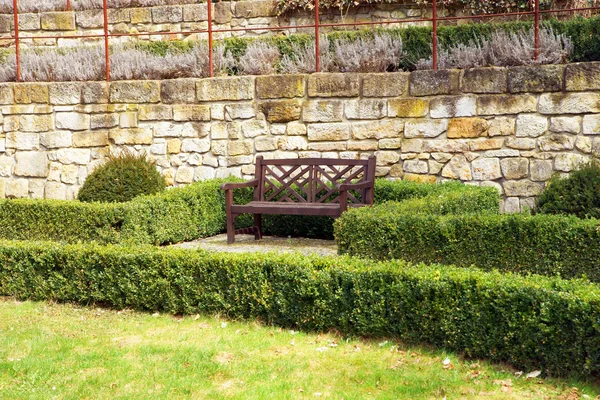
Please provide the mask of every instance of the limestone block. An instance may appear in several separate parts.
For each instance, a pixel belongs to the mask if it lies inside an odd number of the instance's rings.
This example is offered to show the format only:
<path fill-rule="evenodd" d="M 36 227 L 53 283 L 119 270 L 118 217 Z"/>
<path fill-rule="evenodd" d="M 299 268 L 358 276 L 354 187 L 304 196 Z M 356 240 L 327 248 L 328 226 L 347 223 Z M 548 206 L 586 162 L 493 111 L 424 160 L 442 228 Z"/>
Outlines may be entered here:
<path fill-rule="evenodd" d="M 110 103 L 156 103 L 161 100 L 160 91 L 160 83 L 157 81 L 116 81 L 110 83 Z"/>
<path fill-rule="evenodd" d="M 6 149 L 29 150 L 35 150 L 39 149 L 39 141 L 40 137 L 39 133 L 10 132 L 6 134 Z"/>
<path fill-rule="evenodd" d="M 76 26 L 75 23 L 75 17 L 74 13 L 70 12 L 45 12 L 41 14 L 41 24 L 42 30 L 51 31 L 63 31 L 74 30 Z"/>
<path fill-rule="evenodd" d="M 596 158 L 600 157 L 600 138 L 594 138 L 592 142 L 592 146 L 591 151 L 595 158 Z"/>
<path fill-rule="evenodd" d="M 224 118 L 228 120 L 243 119 L 248 119 L 256 117 L 256 112 L 254 104 L 250 102 L 246 103 L 234 103 L 225 105 L 224 110 Z"/>
<path fill-rule="evenodd" d="M 534 181 L 546 181 L 550 179 L 553 173 L 553 168 L 552 161 L 548 160 L 540 160 L 532 159 L 530 162 L 530 179 Z"/>
<path fill-rule="evenodd" d="M 153 155 L 166 155 L 167 153 L 167 145 L 165 140 L 163 139 L 158 139 L 154 141 L 153 142 L 150 149 L 150 150 Z M 163 140 L 161 141 L 158 140 Z"/>
<path fill-rule="evenodd" d="M 540 95 L 538 108 L 540 113 L 545 114 L 569 114 L 592 113 L 596 113 L 600 112 L 600 93 L 545 93 Z"/>
<path fill-rule="evenodd" d="M 238 100 L 252 100 L 254 96 L 254 78 L 247 76 L 241 76 L 239 77 L 209 78 L 198 81 L 196 86 L 197 92 L 197 99 L 200 101 L 215 101 Z"/>
<path fill-rule="evenodd" d="M 135 112 L 126 112 L 119 115 L 119 127 L 122 128 L 135 128 L 138 126 L 138 122 L 137 113 Z M 91 122 L 90 120 L 90 124 L 91 126 Z"/>
<path fill-rule="evenodd" d="M 430 106 L 430 116 L 433 118 L 444 118 L 465 117 L 475 116 L 477 111 L 476 97 L 472 96 L 444 96 L 432 99 Z"/>
<path fill-rule="evenodd" d="M 518 150 L 510 149 L 503 149 L 499 150 L 493 150 L 487 151 L 484 153 L 484 157 L 490 158 L 497 157 L 516 157 L 520 156 L 520 152 Z"/>
<path fill-rule="evenodd" d="M 584 135 L 600 135 L 600 113 L 595 115 L 585 115 L 583 118 L 583 131 Z"/>
<path fill-rule="evenodd" d="M 497 158 L 481 158 L 472 162 L 473 180 L 493 180 L 501 178 L 502 176 L 499 159 Z"/>
<path fill-rule="evenodd" d="M 215 174 L 216 170 L 212 167 L 208 166 L 201 166 L 196 168 L 194 175 L 194 181 L 199 181 L 213 179 L 215 178 Z"/>
<path fill-rule="evenodd" d="M 11 16 L 12 15 L 4 14 L 5 15 L 0 14 L 0 33 L 10 33 L 13 28 L 13 20 Z"/>
<path fill-rule="evenodd" d="M 145 121 L 168 120 L 173 119 L 173 112 L 171 107 L 166 105 L 156 105 L 140 105 L 138 112 L 138 119 L 141 121 Z"/>
<path fill-rule="evenodd" d="M 537 196 L 543 191 L 544 187 L 543 183 L 534 182 L 527 180 L 518 180 L 514 181 L 504 181 L 503 186 L 506 196 L 511 197 L 526 197 Z"/>
<path fill-rule="evenodd" d="M 458 93 L 460 76 L 460 71 L 456 70 L 419 70 L 411 72 L 410 78 L 410 94 L 413 96 L 425 96 L 451 94 Z"/>
<path fill-rule="evenodd" d="M 259 102 L 259 109 L 270 123 L 281 123 L 299 120 L 302 112 L 302 100 L 275 100 L 273 101 Z M 253 115 L 248 118 L 255 117 Z"/>
<path fill-rule="evenodd" d="M 256 151 L 268 151 L 277 150 L 278 148 L 278 139 L 273 137 L 258 137 L 255 141 L 255 145 Z M 300 137 L 301 138 L 296 137 L 299 139 L 305 139 Z"/>
<path fill-rule="evenodd" d="M 572 117 L 554 117 L 550 118 L 550 126 L 549 130 L 552 132 L 561 133 L 568 133 L 577 134 L 581 132 L 581 116 L 574 116 Z"/>
<path fill-rule="evenodd" d="M 73 143 L 73 134 L 68 131 L 53 131 L 49 132 L 45 132 L 41 133 L 39 139 L 41 145 L 48 149 L 54 149 L 62 147 L 70 147 Z"/>
<path fill-rule="evenodd" d="M 78 175 L 80 167 L 76 165 L 65 165 L 61 167 L 61 174 L 60 179 L 63 183 L 72 184 L 76 184 L 78 181 Z"/>
<path fill-rule="evenodd" d="M 356 97 L 359 95 L 360 83 L 359 75 L 351 73 L 317 73 L 309 75 L 308 80 L 308 93 L 309 97 Z"/>
<path fill-rule="evenodd" d="M 109 8 L 108 11 L 108 23 L 111 24 L 115 24 L 123 22 L 130 22 L 130 9 L 128 8 Z"/>
<path fill-rule="evenodd" d="M 416 182 L 421 183 L 436 183 L 437 179 L 437 176 L 433 175 L 424 175 L 418 174 L 406 173 L 403 178 L 404 180 Z"/>
<path fill-rule="evenodd" d="M 240 124 L 237 122 L 216 122 L 211 124 L 211 139 L 239 139 L 242 137 Z"/>
<path fill-rule="evenodd" d="M 269 133 L 269 128 L 266 122 L 261 120 L 250 120 L 248 121 L 244 121 L 241 125 L 241 130 L 244 137 L 248 138 L 252 138 L 258 136 L 264 135 Z"/>
<path fill-rule="evenodd" d="M 575 145 L 576 148 L 584 153 L 591 153 L 592 149 L 592 142 L 591 138 L 583 136 L 579 136 L 576 140 Z"/>
<path fill-rule="evenodd" d="M 495 117 L 489 121 L 488 135 L 492 137 L 497 136 L 507 136 L 515 134 L 516 119 L 513 117 Z"/>
<path fill-rule="evenodd" d="M 6 152 L 6 139 L 4 135 L 0 135 L 0 153 L 2 153 Z"/>
<path fill-rule="evenodd" d="M 153 133 L 155 137 L 181 137 L 183 134 L 183 126 L 179 124 L 175 124 L 170 122 L 161 121 L 154 124 L 153 129 Z"/>
<path fill-rule="evenodd" d="M 529 160 L 526 158 L 503 158 L 500 162 L 502 173 L 505 179 L 513 180 L 525 178 L 527 177 L 529 170 Z"/>
<path fill-rule="evenodd" d="M 428 153 L 436 152 L 447 153 L 464 153 L 469 151 L 468 141 L 463 140 L 454 140 L 441 139 L 437 140 L 430 140 L 424 141 L 423 152 Z"/>
<path fill-rule="evenodd" d="M 541 151 L 551 151 L 572 150 L 574 147 L 575 137 L 569 135 L 554 134 L 546 136 L 540 137 L 538 140 L 538 146 Z"/>
<path fill-rule="evenodd" d="M 183 6 L 183 21 L 196 22 L 207 21 L 208 17 L 208 12 L 206 4 L 191 4 Z M 133 20 L 133 14 L 132 17 Z"/>
<path fill-rule="evenodd" d="M 408 90 L 408 85 L 410 74 L 405 72 L 396 72 L 394 73 L 372 73 L 362 75 L 362 93 L 363 97 L 397 97 L 404 96 Z"/>
<path fill-rule="evenodd" d="M 56 83 L 49 83 L 49 98 L 50 104 L 57 105 L 68 105 L 79 104 L 81 101 L 81 94 L 82 84 L 78 82 L 60 82 Z"/>
<path fill-rule="evenodd" d="M 16 130 L 27 132 L 42 132 L 49 131 L 53 129 L 53 124 L 52 115 L 46 115 L 33 114 L 29 115 L 19 115 L 17 118 L 18 124 Z M 8 131 L 7 127 L 9 118 L 7 117 L 4 124 L 5 126 L 5 131 Z"/>
<path fill-rule="evenodd" d="M 473 179 L 472 176 L 471 167 L 468 161 L 464 155 L 455 155 L 442 170 L 442 177 L 453 179 L 459 179 L 465 181 L 469 181 Z"/>
<path fill-rule="evenodd" d="M 526 95 L 483 95 L 478 97 L 478 115 L 494 115 L 515 114 L 531 112 L 535 112 L 537 108 L 537 101 L 534 96 L 525 94 Z"/>
<path fill-rule="evenodd" d="M 508 214 L 515 213 L 519 213 L 520 211 L 520 202 L 518 197 L 509 197 L 504 200 L 503 212 Z"/>
<path fill-rule="evenodd" d="M 371 151 L 378 150 L 379 146 L 377 141 L 375 140 L 361 140 L 357 141 L 348 141 L 347 144 L 347 150 L 362 151 Z"/>
<path fill-rule="evenodd" d="M 109 98 L 109 82 L 85 82 L 81 88 L 81 95 L 82 103 L 86 104 L 103 103 L 107 103 Z"/>
<path fill-rule="evenodd" d="M 166 104 L 181 103 L 194 103 L 196 100 L 196 84 L 197 80 L 193 79 L 175 79 L 171 80 L 165 80 L 161 81 L 160 93 L 162 102 Z"/>
<path fill-rule="evenodd" d="M 176 121 L 210 121 L 210 107 L 203 105 L 173 105 L 173 119 Z"/>
<path fill-rule="evenodd" d="M 256 88 L 257 98 L 262 99 L 278 99 L 300 97 L 304 97 L 305 91 L 305 75 L 273 75 L 269 76 L 256 76 Z"/>
<path fill-rule="evenodd" d="M 94 114 L 90 115 L 90 129 L 107 128 L 111 128 L 115 127 L 119 125 L 119 114 L 113 113 L 109 114 Z"/>
<path fill-rule="evenodd" d="M 0 83 L 0 104 L 12 104 L 16 101 L 15 100 L 13 92 L 13 85 L 9 83 Z"/>
<path fill-rule="evenodd" d="M 307 129 L 306 125 L 300 122 L 291 122 L 287 124 L 286 130 L 286 134 L 289 136 L 303 136 L 307 135 Z"/>
<path fill-rule="evenodd" d="M 408 160 L 403 163 L 403 165 L 404 171 L 409 173 L 424 174 L 428 173 L 429 171 L 429 166 L 427 162 L 426 161 L 418 160 Z"/>
<path fill-rule="evenodd" d="M 532 66 L 513 67 L 508 69 L 508 88 L 511 93 L 535 93 L 561 91 L 563 87 L 563 80 L 564 66 L 560 65 L 536 65 Z"/>
<path fill-rule="evenodd" d="M 476 68 L 464 70 L 461 82 L 461 91 L 465 93 L 505 93 L 507 90 L 507 68 L 489 67 L 491 68 Z"/>
<path fill-rule="evenodd" d="M 469 151 L 481 151 L 490 150 L 501 149 L 504 143 L 504 139 L 476 139 L 469 142 Z"/>
<path fill-rule="evenodd" d="M 402 145 L 402 139 L 394 138 L 391 138 L 387 139 L 380 139 L 378 145 L 379 145 L 379 149 L 384 150 L 400 149 Z"/>
<path fill-rule="evenodd" d="M 224 2 L 213 3 L 214 8 L 213 13 L 214 22 L 217 24 L 226 24 L 231 22 L 233 14 L 231 10 L 231 3 L 223 1 Z"/>
<path fill-rule="evenodd" d="M 588 62 L 584 63 L 567 64 L 565 71 L 565 87 L 567 91 L 600 90 L 600 62 Z"/>
<path fill-rule="evenodd" d="M 302 113 L 302 120 L 305 122 L 341 122 L 343 119 L 343 106 L 341 101 L 337 100 L 312 100 L 304 102 Z"/>
<path fill-rule="evenodd" d="M 6 197 L 27 198 L 29 193 L 29 183 L 27 179 L 11 179 L 6 182 Z"/>
<path fill-rule="evenodd" d="M 401 137 L 404 130 L 404 121 L 397 119 L 392 119 L 388 120 L 382 120 L 352 123 L 351 128 L 351 132 L 353 140 L 392 138 L 397 138 Z"/>
<path fill-rule="evenodd" d="M 404 140 L 402 143 L 401 150 L 402 148 L 402 153 L 422 153 L 424 141 L 421 139 L 407 139 L 409 140 Z"/>
<path fill-rule="evenodd" d="M 430 174 L 435 175 L 439 174 L 442 170 L 444 166 L 444 164 L 433 160 L 428 160 L 430 161 L 427 161 Z"/>
<path fill-rule="evenodd" d="M 448 120 L 440 120 L 416 119 L 406 121 L 404 136 L 407 138 L 418 138 L 416 137 L 434 138 L 439 136 L 443 133 L 447 131 L 448 127 Z"/>
<path fill-rule="evenodd" d="M 19 13 L 19 29 L 22 31 L 33 31 L 40 30 L 41 28 L 40 18 L 40 14 L 36 13 Z M 0 25 L 2 25 L 2 22 L 0 22 Z M 1 27 L 0 30 L 1 32 Z"/>
<path fill-rule="evenodd" d="M 391 117 L 412 118 L 423 117 L 427 115 L 429 111 L 429 100 L 416 98 L 397 98 L 388 100 L 388 116 Z"/>
<path fill-rule="evenodd" d="M 512 149 L 525 150 L 530 150 L 535 149 L 536 145 L 536 139 L 532 138 L 525 138 L 509 137 L 506 141 L 506 146 Z"/>
<path fill-rule="evenodd" d="M 0 199 L 2 199 L 6 197 L 6 180 L 4 179 L 0 179 Z"/>
<path fill-rule="evenodd" d="M 546 117 L 535 114 L 521 114 L 517 116 L 516 127 L 516 137 L 538 137 L 544 134 L 548 129 L 548 120 Z"/>
<path fill-rule="evenodd" d="M 131 129 L 114 129 L 109 132 L 109 139 L 117 145 L 148 145 L 152 144 L 153 138 L 153 133 L 152 129 L 142 128 L 133 128 Z"/>
<path fill-rule="evenodd" d="M 49 102 L 49 85 L 44 83 L 21 83 L 13 86 L 14 92 L 14 102 L 18 104 L 43 103 L 46 104 Z"/>
<path fill-rule="evenodd" d="M 152 19 L 153 23 L 172 23 L 181 22 L 183 19 L 183 10 L 181 6 L 156 6 L 151 8 L 152 15 Z"/>
<path fill-rule="evenodd" d="M 57 112 L 56 115 L 56 126 L 58 129 L 75 130 L 89 130 L 91 125 L 90 120 L 90 115 L 80 113 L 72 112 Z"/>
<path fill-rule="evenodd" d="M 207 152 L 211 149 L 211 144 L 209 139 L 182 139 L 181 152 L 203 153 Z"/>
<path fill-rule="evenodd" d="M 167 148 L 167 153 L 170 154 L 177 154 L 181 152 L 181 149 L 182 143 L 180 139 L 168 139 L 166 140 Z"/>
<path fill-rule="evenodd" d="M 474 138 L 483 136 L 487 136 L 488 125 L 486 120 L 481 118 L 453 118 L 448 122 L 447 135 L 448 139 L 455 138 Z"/>
<path fill-rule="evenodd" d="M 577 154 L 569 153 L 564 153 L 562 154 L 558 154 L 554 159 L 554 169 L 558 171 L 566 172 L 570 172 L 577 168 L 581 165 L 589 161 L 588 157 Z"/>
<path fill-rule="evenodd" d="M 130 20 L 132 24 L 139 24 L 148 23 L 152 22 L 152 16 L 151 9 L 147 8 L 132 8 L 130 11 Z M 206 5 L 205 8 L 206 10 Z"/>
<path fill-rule="evenodd" d="M 252 1 L 239 1 L 234 3 L 235 7 L 234 15 L 238 18 L 272 17 L 277 16 L 276 2 L 272 0 L 256 0 Z"/>
<path fill-rule="evenodd" d="M 308 147 L 308 143 L 307 139 L 301 136 L 291 136 L 293 137 L 279 138 L 277 142 L 277 149 L 285 151 L 291 151 L 306 150 Z"/>
<path fill-rule="evenodd" d="M 347 150 L 347 143 L 339 141 L 337 142 L 313 142 L 308 144 L 308 150 L 312 150 L 320 152 L 328 152 L 343 151 Z M 332 156 L 333 158 L 337 158 L 337 154 L 333 153 Z M 322 157 L 326 157 L 323 153 Z"/>
<path fill-rule="evenodd" d="M 399 152 L 395 151 L 376 151 L 374 154 L 376 158 L 377 162 L 377 165 L 382 166 L 396 164 L 400 160 L 400 156 Z"/>
<path fill-rule="evenodd" d="M 348 140 L 350 137 L 350 128 L 349 124 L 345 123 L 324 123 L 320 124 L 308 124 L 308 137 L 309 141 L 327 141 Z"/>
<path fill-rule="evenodd" d="M 72 137 L 73 147 L 94 147 L 107 146 L 109 143 L 108 138 L 109 136 L 108 131 L 88 131 L 84 132 L 73 132 Z"/>
<path fill-rule="evenodd" d="M 228 142 L 227 147 L 228 154 L 231 156 L 244 155 L 249 155 L 253 154 L 254 150 L 254 142 L 251 140 L 242 140 L 238 141 L 232 141 Z"/>
<path fill-rule="evenodd" d="M 49 164 L 48 157 L 46 152 L 32 151 L 20 151 L 15 154 L 16 165 L 15 163 L 14 173 L 16 176 L 31 177 L 47 177 L 49 170 Z"/>
<path fill-rule="evenodd" d="M 387 104 L 385 100 L 373 99 L 361 99 L 359 100 L 350 100 L 345 102 L 344 111 L 347 119 L 379 119 L 384 118 L 387 114 Z"/>
<path fill-rule="evenodd" d="M 13 157 L 11 157 L 4 155 L 0 155 L 0 176 L 3 177 L 8 177 L 12 176 L 12 174 L 15 162 Z"/>
<path fill-rule="evenodd" d="M 194 168 L 192 167 L 188 167 L 182 166 L 177 169 L 177 171 L 175 177 L 175 181 L 179 183 L 191 183 L 193 182 L 194 174 Z"/>

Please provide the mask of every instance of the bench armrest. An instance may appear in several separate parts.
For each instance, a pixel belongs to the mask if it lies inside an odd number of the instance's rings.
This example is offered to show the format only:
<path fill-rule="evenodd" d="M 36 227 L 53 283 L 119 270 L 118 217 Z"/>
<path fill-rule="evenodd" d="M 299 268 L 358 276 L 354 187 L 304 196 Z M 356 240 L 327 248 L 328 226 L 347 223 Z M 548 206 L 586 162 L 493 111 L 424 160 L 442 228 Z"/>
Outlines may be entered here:
<path fill-rule="evenodd" d="M 369 188 L 373 186 L 375 181 L 371 180 L 366 181 L 357 183 L 353 183 L 337 184 L 335 188 L 340 191 L 345 191 L 359 189 Z"/>
<path fill-rule="evenodd" d="M 229 190 L 242 188 L 249 187 L 254 187 L 258 186 L 258 181 L 259 180 L 255 179 L 247 182 L 235 183 L 225 183 L 220 186 L 221 190 Z"/>

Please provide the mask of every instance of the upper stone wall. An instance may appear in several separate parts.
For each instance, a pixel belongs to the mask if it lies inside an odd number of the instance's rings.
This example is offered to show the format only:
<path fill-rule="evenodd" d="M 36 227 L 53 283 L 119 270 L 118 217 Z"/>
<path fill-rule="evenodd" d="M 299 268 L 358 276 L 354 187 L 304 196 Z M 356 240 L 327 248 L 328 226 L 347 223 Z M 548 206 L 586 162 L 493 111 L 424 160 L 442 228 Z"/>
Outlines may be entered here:
<path fill-rule="evenodd" d="M 155 81 L 139 81 L 0 84 L 0 197 L 73 198 L 89 173 L 112 151 L 122 148 L 148 152 L 171 185 L 187 184 L 196 180 L 233 175 L 249 178 L 254 171 L 253 162 L 258 154 L 271 158 L 325 157 L 360 158 L 377 155 L 377 176 L 432 182 L 454 178 L 470 184 L 496 187 L 504 196 L 505 211 L 517 211 L 530 206 L 554 173 L 570 173 L 578 164 L 600 155 L 600 62 L 554 66 L 425 71 L 372 74 L 331 74 L 256 76 Z"/>
<path fill-rule="evenodd" d="M 139 40 L 206 39 L 206 34 L 196 34 L 186 35 L 179 32 L 207 29 L 207 4 L 192 4 L 141 8 L 108 9 L 109 32 L 115 34 L 164 32 L 163 35 L 111 38 L 111 43 Z M 51 12 L 19 14 L 19 27 L 24 36 L 58 36 L 56 38 L 46 39 L 24 40 L 22 46 L 73 46 L 81 43 L 79 39 L 58 38 L 62 36 L 78 34 L 103 35 L 103 10 L 85 10 L 85 11 Z M 300 11 L 282 16 L 277 16 L 274 1 L 266 0 L 257 1 L 215 2 L 213 6 L 213 29 L 262 28 L 266 27 L 312 25 L 315 18 L 308 12 Z M 348 23 L 384 20 L 389 19 L 413 19 L 430 15 L 430 11 L 417 6 L 399 3 L 375 5 L 371 7 L 358 7 L 341 12 L 335 9 L 321 11 L 321 23 Z M 0 46 L 8 47 L 14 43 L 9 39 L 13 24 L 13 14 L 0 14 Z M 261 29 L 252 31 L 240 31 L 215 34 L 215 38 L 264 35 L 276 33 Z M 291 28 L 288 33 L 306 32 L 314 34 L 314 29 L 300 29 Z M 103 38 L 85 39 L 86 43 L 102 42 Z M 323 26 L 322 31 L 330 29 Z M 353 29 L 351 26 L 342 29 Z M 413 22 L 405 25 L 415 25 Z"/>

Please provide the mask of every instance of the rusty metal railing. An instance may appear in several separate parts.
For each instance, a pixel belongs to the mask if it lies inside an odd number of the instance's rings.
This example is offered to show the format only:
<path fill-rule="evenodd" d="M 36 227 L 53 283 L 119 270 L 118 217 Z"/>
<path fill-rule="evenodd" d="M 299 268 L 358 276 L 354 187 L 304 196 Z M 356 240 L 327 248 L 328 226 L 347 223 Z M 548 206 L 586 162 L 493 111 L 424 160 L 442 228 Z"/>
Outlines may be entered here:
<path fill-rule="evenodd" d="M 399 19 L 392 19 L 377 21 L 366 21 L 346 23 L 321 23 L 319 13 L 319 0 L 314 0 L 314 23 L 309 25 L 297 25 L 239 28 L 213 29 L 213 0 L 207 0 L 207 29 L 180 31 L 174 32 L 181 35 L 202 34 L 207 34 L 208 41 L 209 67 L 209 76 L 212 77 L 214 73 L 213 56 L 213 37 L 215 33 L 226 33 L 259 31 L 278 31 L 294 29 L 314 29 L 315 41 L 315 71 L 320 72 L 320 44 L 319 40 L 320 28 L 349 27 L 400 24 L 429 22 L 432 26 L 432 69 L 438 69 L 438 26 L 440 22 L 462 20 L 478 20 L 502 17 L 533 17 L 534 23 L 534 59 L 537 60 L 539 53 L 539 34 L 542 16 L 546 14 L 573 13 L 588 11 L 600 11 L 600 6 L 542 10 L 540 6 L 540 0 L 533 0 L 533 10 L 527 11 L 443 17 L 438 16 L 438 0 L 431 0 L 432 13 L 430 18 Z M 108 8 L 108 0 L 103 0 L 103 34 L 61 35 L 44 35 L 20 36 L 19 23 L 18 0 L 13 0 L 14 33 L 10 36 L 15 42 L 16 70 L 16 81 L 21 82 L 21 64 L 20 41 L 31 39 L 80 39 L 103 38 L 106 70 L 106 81 L 110 81 L 110 54 L 109 43 L 111 37 L 161 36 L 172 32 L 116 33 L 109 33 Z M 66 0 L 66 9 L 71 11 L 71 0 Z"/>

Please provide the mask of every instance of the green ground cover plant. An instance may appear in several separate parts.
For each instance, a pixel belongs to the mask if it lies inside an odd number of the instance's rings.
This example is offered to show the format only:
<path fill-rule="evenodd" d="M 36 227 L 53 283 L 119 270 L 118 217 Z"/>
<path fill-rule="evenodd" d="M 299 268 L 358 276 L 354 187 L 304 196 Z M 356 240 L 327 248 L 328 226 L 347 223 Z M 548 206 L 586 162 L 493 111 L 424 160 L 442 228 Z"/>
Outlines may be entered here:
<path fill-rule="evenodd" d="M 464 359 L 452 353 L 420 346 L 410 346 L 395 340 L 360 340 L 333 334 L 313 334 L 267 326 L 255 321 L 233 321 L 217 316 L 173 316 L 85 307 L 69 304 L 21 302 L 9 297 L 0 298 L 0 397 L 8 399 L 88 398 L 101 399 L 130 398 L 170 398 L 252 399 L 279 398 L 409 399 L 453 398 L 478 399 L 566 398 L 570 395 L 594 396 L 600 392 L 600 387 L 578 380 L 526 378 L 527 370 L 520 377 L 509 366 Z"/>
<path fill-rule="evenodd" d="M 129 308 L 183 314 L 220 314 L 229 318 L 256 319 L 282 327 L 310 331 L 335 330 L 344 334 L 371 337 L 400 337 L 408 343 L 427 343 L 471 357 L 507 362 L 523 370 L 541 370 L 550 375 L 578 374 L 597 377 L 600 373 L 600 325 L 600 289 L 598 285 L 581 280 L 565 280 L 532 275 L 528 276 L 438 265 L 412 264 L 399 260 L 382 263 L 343 257 L 304 257 L 295 255 L 210 253 L 201 251 L 167 250 L 148 246 L 131 247 L 43 243 L 1 242 L 0 247 L 0 294 L 24 299 L 103 304 L 118 309 Z"/>

